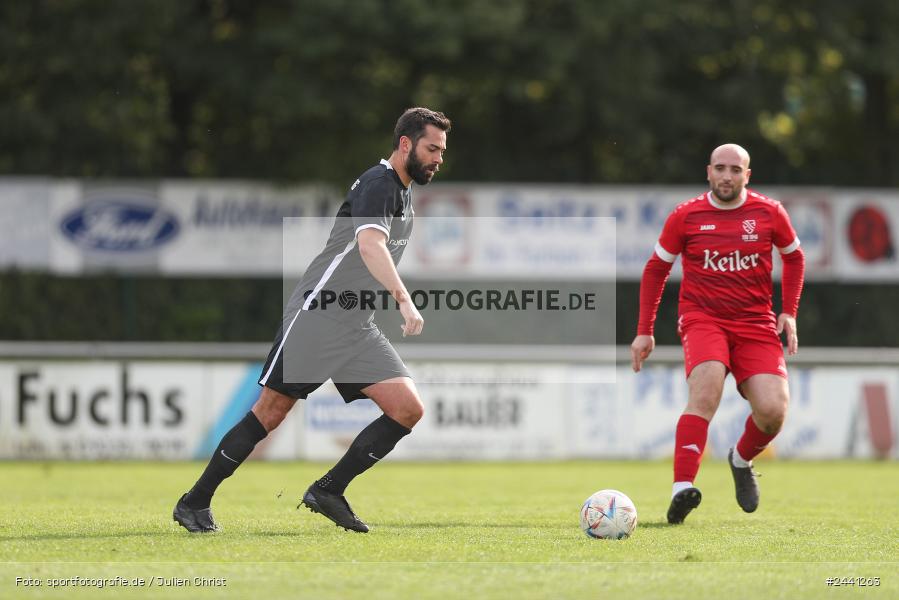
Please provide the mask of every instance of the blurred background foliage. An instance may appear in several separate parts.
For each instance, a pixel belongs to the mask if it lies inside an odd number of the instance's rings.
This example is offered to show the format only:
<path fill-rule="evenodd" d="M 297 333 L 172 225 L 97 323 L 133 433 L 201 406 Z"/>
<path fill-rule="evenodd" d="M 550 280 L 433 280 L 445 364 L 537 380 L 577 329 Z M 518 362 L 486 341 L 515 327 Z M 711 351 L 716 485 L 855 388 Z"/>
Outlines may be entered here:
<path fill-rule="evenodd" d="M 737 141 L 751 150 L 755 183 L 887 187 L 899 182 L 899 3 L 874 0 L 735 0 L 721 4 L 694 0 L 514 0 L 434 2 L 419 0 L 128 0 L 39 0 L 0 3 L 0 174 L 111 178 L 166 177 L 246 178 L 288 182 L 325 182 L 343 186 L 389 150 L 393 123 L 404 107 L 423 104 L 446 112 L 455 121 L 441 181 L 690 184 L 704 187 L 704 167 L 710 149 L 724 141 Z M 270 340 L 281 306 L 280 282 L 261 280 L 171 280 L 110 276 L 74 280 L 38 274 L 6 273 L 0 280 L 0 339 L 123 339 Z M 899 329 L 886 314 L 897 291 L 886 286 L 808 285 L 800 321 L 806 344 L 895 345 Z M 637 284 L 619 286 L 618 339 L 629 343 L 636 318 Z M 669 284 L 659 325 L 659 342 L 673 343 L 676 285 Z M 84 307 L 83 319 L 62 318 L 62 307 Z"/>
<path fill-rule="evenodd" d="M 751 151 L 759 182 L 883 186 L 899 184 L 899 41 L 899 3 L 877 0 L 731 1 L 514 0 L 435 2 L 419 0 L 128 0 L 45 0 L 3 3 L 0 12 L 0 173 L 116 177 L 218 177 L 344 183 L 390 147 L 390 128 L 401 110 L 417 103 L 441 109 L 456 121 L 444 180 L 675 183 L 700 181 L 709 149 L 724 140 L 738 140 Z"/>
<path fill-rule="evenodd" d="M 267 342 L 274 338 L 282 310 L 282 282 L 277 279 L 182 279 L 101 275 L 70 278 L 34 273 L 11 272 L 0 275 L 0 340 L 45 340 Z M 817 283 L 805 286 L 798 320 L 801 344 L 811 346 L 896 346 L 899 339 L 899 320 L 892 311 L 899 303 L 899 285 Z M 618 282 L 615 321 L 617 343 L 629 345 L 636 331 L 639 282 Z M 655 332 L 657 344 L 679 345 L 676 331 L 678 282 L 669 282 L 664 293 Z M 409 280 L 406 284 L 414 290 L 427 283 Z M 775 285 L 775 311 L 779 305 L 780 291 Z M 464 322 L 455 325 L 464 331 Z M 530 341 L 527 331 L 523 337 Z"/>

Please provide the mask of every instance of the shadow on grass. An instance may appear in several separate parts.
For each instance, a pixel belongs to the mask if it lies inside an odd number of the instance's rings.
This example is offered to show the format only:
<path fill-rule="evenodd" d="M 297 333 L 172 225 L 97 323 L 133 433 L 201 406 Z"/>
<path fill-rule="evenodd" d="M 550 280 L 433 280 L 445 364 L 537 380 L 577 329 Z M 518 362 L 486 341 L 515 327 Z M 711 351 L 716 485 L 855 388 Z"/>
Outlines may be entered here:
<path fill-rule="evenodd" d="M 524 529 L 553 531 L 570 529 L 570 526 L 552 525 L 535 525 L 531 523 L 495 523 L 475 522 L 453 521 L 429 522 L 410 522 L 380 521 L 382 522 L 372 523 L 373 526 L 379 526 L 396 528 L 401 529 L 436 529 L 459 528 L 500 529 Z"/>
<path fill-rule="evenodd" d="M 140 532 L 98 533 L 80 533 L 76 532 L 61 534 L 30 534 L 15 536 L 0 536 L 0 542 L 27 541 L 71 540 L 96 539 L 113 539 L 159 537 L 170 536 L 172 532 L 156 532 L 142 531 Z"/>
<path fill-rule="evenodd" d="M 660 521 L 652 521 L 646 522 L 640 521 L 638 524 L 638 528 L 659 529 L 675 528 L 680 526 L 670 524 L 666 521 L 658 520 Z"/>
<path fill-rule="evenodd" d="M 61 534 L 30 534 L 15 536 L 0 536 L 0 543 L 9 542 L 71 540 L 83 540 L 87 539 L 108 540 L 135 538 L 166 538 L 179 537 L 192 540 L 224 538 L 251 537 L 313 537 L 317 535 L 316 531 L 281 530 L 277 531 L 250 531 L 224 530 L 214 533 L 191 533 L 179 528 L 174 528 L 170 530 L 162 531 L 143 531 L 108 533 L 80 533 L 76 532 Z"/>

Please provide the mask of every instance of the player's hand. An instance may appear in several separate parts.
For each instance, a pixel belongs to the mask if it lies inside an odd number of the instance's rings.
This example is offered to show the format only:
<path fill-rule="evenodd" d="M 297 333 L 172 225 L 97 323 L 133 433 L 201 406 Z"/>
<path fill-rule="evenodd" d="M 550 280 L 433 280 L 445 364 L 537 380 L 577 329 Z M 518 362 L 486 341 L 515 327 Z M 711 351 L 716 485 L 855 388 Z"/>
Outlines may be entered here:
<path fill-rule="evenodd" d="M 406 298 L 399 304 L 400 312 L 404 319 L 403 332 L 403 337 L 421 334 L 423 327 L 424 320 L 416 307 L 410 298 Z"/>
<path fill-rule="evenodd" d="M 632 368 L 635 373 L 641 370 L 643 362 L 649 357 L 655 346 L 655 341 L 653 336 L 649 335 L 637 335 L 631 345 L 632 363 Z"/>
<path fill-rule="evenodd" d="M 778 335 L 785 331 L 786 332 L 787 350 L 789 355 L 795 355 L 798 350 L 798 337 L 796 321 L 795 317 L 785 313 L 781 313 L 777 318 L 777 328 L 776 330 Z"/>

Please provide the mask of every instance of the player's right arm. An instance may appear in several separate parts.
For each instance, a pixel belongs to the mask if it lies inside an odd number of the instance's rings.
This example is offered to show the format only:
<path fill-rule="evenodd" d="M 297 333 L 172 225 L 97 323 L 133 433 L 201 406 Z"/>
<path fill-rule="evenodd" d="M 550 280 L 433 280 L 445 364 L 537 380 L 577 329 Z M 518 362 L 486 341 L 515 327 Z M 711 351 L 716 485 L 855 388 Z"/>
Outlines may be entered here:
<path fill-rule="evenodd" d="M 662 260 L 657 254 L 653 254 L 645 266 L 641 280 L 640 291 L 640 309 L 637 334 L 631 345 L 632 365 L 634 372 L 640 372 L 643 363 L 653 351 L 655 344 L 653 333 L 654 323 L 664 287 L 673 264 Z"/>
<path fill-rule="evenodd" d="M 652 255 L 644 269 L 640 287 L 640 307 L 637 334 L 631 345 L 632 365 L 633 372 L 640 372 L 643 363 L 655 348 L 655 342 L 653 334 L 655 320 L 663 291 L 674 261 L 683 248 L 684 242 L 683 238 L 682 213 L 676 210 L 668 218 Z"/>
<path fill-rule="evenodd" d="M 638 334 L 635 338 L 631 345 L 632 363 L 632 368 L 634 372 L 639 372 L 645 359 L 649 356 L 654 349 L 655 345 L 654 335 L 642 335 Z"/>
<path fill-rule="evenodd" d="M 387 237 L 380 228 L 369 227 L 358 231 L 357 241 L 361 258 L 371 274 L 394 298 L 399 305 L 400 311 L 404 319 L 403 335 L 419 335 L 423 328 L 423 319 L 413 302 L 395 267 L 392 257 L 386 245 Z"/>

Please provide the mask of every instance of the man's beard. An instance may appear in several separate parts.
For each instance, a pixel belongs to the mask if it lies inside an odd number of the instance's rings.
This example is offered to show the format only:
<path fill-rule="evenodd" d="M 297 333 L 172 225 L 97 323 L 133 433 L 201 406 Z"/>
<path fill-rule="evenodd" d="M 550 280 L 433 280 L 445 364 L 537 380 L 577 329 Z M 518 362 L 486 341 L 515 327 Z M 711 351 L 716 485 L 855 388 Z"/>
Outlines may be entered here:
<path fill-rule="evenodd" d="M 419 185 L 427 185 L 431 180 L 435 172 L 436 171 L 429 170 L 417 157 L 414 147 L 408 156 L 405 165 L 407 172 L 413 181 Z"/>
<path fill-rule="evenodd" d="M 721 190 L 721 185 L 716 185 L 718 186 L 713 186 L 713 191 L 716 197 L 720 200 L 726 202 L 732 201 L 738 197 L 742 191 L 742 188 L 738 188 L 737 186 L 731 186 L 731 191 L 726 194 Z"/>

